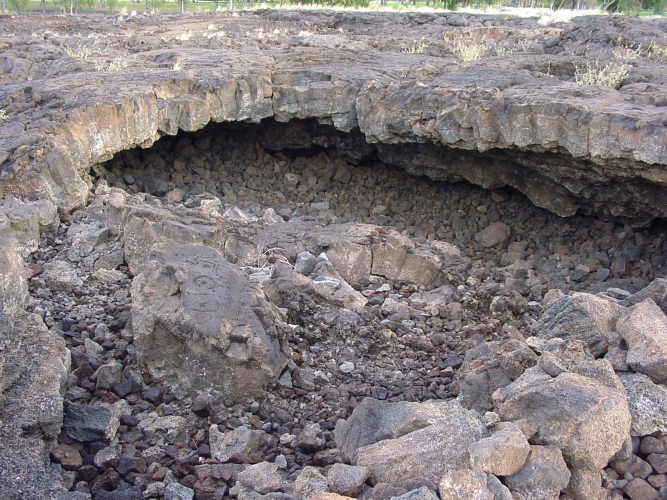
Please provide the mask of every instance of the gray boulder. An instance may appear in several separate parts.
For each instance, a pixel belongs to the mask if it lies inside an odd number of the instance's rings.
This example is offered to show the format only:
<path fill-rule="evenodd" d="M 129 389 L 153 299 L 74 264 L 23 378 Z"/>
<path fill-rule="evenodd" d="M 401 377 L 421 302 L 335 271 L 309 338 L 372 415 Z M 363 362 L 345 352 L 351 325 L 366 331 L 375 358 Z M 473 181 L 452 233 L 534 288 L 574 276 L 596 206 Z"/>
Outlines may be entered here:
<path fill-rule="evenodd" d="M 172 211 L 143 204 L 134 206 L 126 203 L 126 194 L 112 189 L 105 215 L 107 226 L 124 235 L 125 251 L 125 258 L 132 274 L 137 275 L 143 270 L 150 256 L 153 244 L 160 242 L 169 241 L 174 245 L 192 244 L 200 245 L 206 242 L 221 250 L 227 245 L 234 247 L 233 243 L 227 241 L 224 227 L 217 218 L 207 217 L 193 210 L 181 209 Z M 255 248 L 253 256 L 256 263 L 257 253 Z"/>
<path fill-rule="evenodd" d="M 602 298 L 586 293 L 572 293 L 550 303 L 535 327 L 537 336 L 544 339 L 551 339 L 557 337 L 567 340 L 580 340 L 587 344 L 594 356 L 601 356 L 608 350 L 608 343 L 606 333 L 614 330 L 619 317 L 624 311 L 623 307 Z"/>
<path fill-rule="evenodd" d="M 494 496 L 487 488 L 487 477 L 485 473 L 479 470 L 467 469 L 459 469 L 455 470 L 449 470 L 444 473 L 439 484 L 440 500 L 494 500 Z"/>
<path fill-rule="evenodd" d="M 558 497 L 559 492 L 568 486 L 570 478 L 570 473 L 559 448 L 555 446 L 531 446 L 531 452 L 523 468 L 516 474 L 505 478 L 505 484 L 511 491 L 519 493 L 527 500 L 552 500 Z"/>
<path fill-rule="evenodd" d="M 328 488 L 331 492 L 346 496 L 357 497 L 361 494 L 363 486 L 370 475 L 369 469 L 365 467 L 352 466 L 344 464 L 333 464 L 327 474 L 327 480 Z"/>
<path fill-rule="evenodd" d="M 456 403 L 445 405 L 447 414 L 437 420 L 435 424 L 409 433 L 398 438 L 380 441 L 357 449 L 355 465 L 367 467 L 371 472 L 371 479 L 376 483 L 384 482 L 401 487 L 407 479 L 422 476 L 431 488 L 436 489 L 444 473 L 449 470 L 470 468 L 469 445 L 484 436 L 485 428 L 476 413 L 466 410 Z"/>
<path fill-rule="evenodd" d="M 267 301 L 258 283 L 251 281 L 237 268 L 228 262 L 214 249 L 202 246 L 165 244 L 156 244 L 145 269 L 134 281 L 132 289 L 133 300 L 132 319 L 134 342 L 139 360 L 156 379 L 178 384 L 183 389 L 194 395 L 199 391 L 218 397 L 238 399 L 259 395 L 266 389 L 273 386 L 287 363 L 287 359 L 282 330 L 284 324 L 276 307 Z"/>
<path fill-rule="evenodd" d="M 501 222 L 496 222 L 491 224 L 481 231 L 475 234 L 475 241 L 476 241 L 483 246 L 489 248 L 496 246 L 502 246 L 506 244 L 510 237 L 511 233 L 511 228 L 507 225 Z"/>
<path fill-rule="evenodd" d="M 459 394 L 458 401 L 466 408 L 474 409 L 482 414 L 493 407 L 492 395 L 498 389 L 506 386 L 523 374 L 526 369 L 534 366 L 537 362 L 538 357 L 535 353 L 525 342 L 514 339 L 486 342 L 467 351 L 462 365 L 458 373 L 459 381 Z"/>
<path fill-rule="evenodd" d="M 619 303 L 623 306 L 628 307 L 641 303 L 648 298 L 652 299 L 667 315 L 667 279 L 663 278 L 657 278 L 651 282 L 648 286 L 636 293 L 624 299 Z"/>
<path fill-rule="evenodd" d="M 306 302 L 306 306 L 315 303 L 325 304 L 352 309 L 359 309 L 366 305 L 367 300 L 362 294 L 355 290 L 339 275 L 327 260 L 319 260 L 316 269 L 307 277 L 299 273 L 290 265 L 278 262 L 274 266 L 271 278 L 266 287 L 266 292 L 273 303 L 283 306 L 293 303 L 295 299 Z"/>
<path fill-rule="evenodd" d="M 628 345 L 626 362 L 632 369 L 649 377 L 656 383 L 663 384 L 667 381 L 667 316 L 655 303 L 649 298 L 628 308 L 618 320 L 617 331 Z"/>
<path fill-rule="evenodd" d="M 500 476 L 508 476 L 517 473 L 523 466 L 530 451 L 530 446 L 523 432 L 517 427 L 512 425 L 496 432 L 488 438 L 484 438 L 471 444 L 469 448 L 471 462 L 473 466 L 489 474 Z"/>
<path fill-rule="evenodd" d="M 417 430 L 425 428 L 438 421 L 463 412 L 459 405 L 453 402 L 441 403 L 430 402 L 420 403 L 400 402 L 392 403 L 371 398 L 365 398 L 354 410 L 351 416 L 346 420 L 339 420 L 334 431 L 336 444 L 349 460 L 353 461 L 359 448 L 384 440 L 398 438 Z"/>
<path fill-rule="evenodd" d="M 538 367 L 534 367 L 509 386 L 501 390 L 497 399 L 498 413 L 502 419 L 510 421 L 525 419 L 539 427 L 537 434 L 530 439 L 533 444 L 554 445 L 561 449 L 569 465 L 577 467 L 604 467 L 612 456 L 621 448 L 630 429 L 631 419 L 625 394 L 621 391 L 604 385 L 593 379 L 575 373 L 565 372 L 552 379 Z"/>
<path fill-rule="evenodd" d="M 261 462 L 250 466 L 246 469 L 238 474 L 238 482 L 244 487 L 259 494 L 263 495 L 270 492 L 276 492 L 283 491 L 284 488 L 282 476 L 278 473 L 278 464 L 267 462 Z"/>
<path fill-rule="evenodd" d="M 263 431 L 251 429 L 241 426 L 233 430 L 226 432 L 220 431 L 217 425 L 212 425 L 209 429 L 209 440 L 211 453 L 212 457 L 222 463 L 230 462 L 237 463 L 258 463 L 263 461 L 263 449 L 268 439 L 268 435 Z"/>
<path fill-rule="evenodd" d="M 646 375 L 626 373 L 618 375 L 626 393 L 629 409 L 632 419 L 630 434 L 634 436 L 644 436 L 653 434 L 657 432 L 667 432 L 667 389 L 662 385 L 656 385 Z"/>
<path fill-rule="evenodd" d="M 293 486 L 293 494 L 300 500 L 309 500 L 314 496 L 320 493 L 326 492 L 328 488 L 327 483 L 327 478 L 321 474 L 317 468 L 310 466 L 306 466 L 299 474 L 296 479 Z"/>

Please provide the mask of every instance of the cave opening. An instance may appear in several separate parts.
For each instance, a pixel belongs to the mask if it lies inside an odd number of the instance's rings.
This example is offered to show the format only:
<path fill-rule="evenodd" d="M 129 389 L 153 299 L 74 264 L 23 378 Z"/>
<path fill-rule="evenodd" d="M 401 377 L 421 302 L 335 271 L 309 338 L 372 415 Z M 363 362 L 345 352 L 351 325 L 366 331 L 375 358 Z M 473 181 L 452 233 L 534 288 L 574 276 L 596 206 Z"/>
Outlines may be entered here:
<path fill-rule="evenodd" d="M 113 159 L 91 170 L 92 179 L 134 194 L 140 193 L 146 201 L 196 207 L 206 200 L 218 202 L 221 214 L 235 207 L 252 217 L 260 217 L 270 208 L 285 222 L 299 217 L 314 218 L 320 224 L 364 223 L 394 228 L 410 238 L 451 242 L 472 258 L 480 278 L 519 261 L 526 263 L 526 276 L 537 299 L 550 288 L 597 291 L 606 289 L 613 283 L 634 290 L 656 277 L 667 276 L 665 223 L 659 219 L 643 230 L 588 215 L 576 215 L 564 218 L 533 204 L 526 196 L 510 186 L 485 189 L 429 166 L 428 159 L 433 157 L 433 145 L 370 145 L 357 128 L 348 134 L 314 120 L 293 120 L 284 124 L 270 119 L 258 123 L 213 123 L 200 130 L 163 137 L 149 148 L 120 151 Z M 441 156 L 459 170 L 471 165 L 479 169 L 498 159 L 488 155 L 440 147 Z M 500 243 L 484 241 L 483 230 L 499 223 L 510 227 L 512 233 Z M 421 155 L 424 149 L 423 157 L 407 166 L 400 155 Z"/>

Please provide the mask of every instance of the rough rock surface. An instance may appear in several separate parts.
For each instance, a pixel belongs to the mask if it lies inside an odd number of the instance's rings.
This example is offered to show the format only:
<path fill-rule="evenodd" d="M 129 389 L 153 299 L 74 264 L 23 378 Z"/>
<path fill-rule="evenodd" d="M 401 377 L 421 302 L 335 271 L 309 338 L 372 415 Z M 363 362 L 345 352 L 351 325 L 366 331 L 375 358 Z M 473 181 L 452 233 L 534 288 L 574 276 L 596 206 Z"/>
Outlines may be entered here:
<path fill-rule="evenodd" d="M 510 490 L 522 494 L 524 498 L 535 500 L 549 500 L 555 498 L 561 490 L 566 487 L 570 479 L 570 474 L 559 448 L 555 446 L 531 446 L 531 452 L 522 470 L 516 474 L 506 478 L 505 482 Z"/>
<path fill-rule="evenodd" d="M 427 484 L 435 488 L 445 471 L 470 468 L 468 446 L 482 437 L 484 432 L 484 426 L 475 414 L 464 409 L 457 404 L 447 404 L 448 415 L 432 425 L 409 433 L 399 438 L 386 440 L 360 447 L 357 451 L 355 465 L 367 467 L 371 472 L 371 480 L 376 483 L 387 483 L 401 487 L 407 479 L 418 476 L 423 477 Z"/>
<path fill-rule="evenodd" d="M 2 355 L 0 359 L 0 419 L 2 423 L 0 430 L 0 453 L 2 457 L 2 473 L 0 477 L 0 491 L 4 498 L 12 499 L 35 498 L 54 499 L 66 490 L 57 471 L 51 468 L 49 461 L 50 448 L 59 434 L 63 419 L 63 393 L 70 366 L 70 355 L 62 340 L 48 330 L 40 318 L 35 315 L 21 316 L 16 325 L 11 323 L 6 315 L 0 310 L 0 339 Z"/>
<path fill-rule="evenodd" d="M 220 397 L 238 398 L 249 395 L 256 395 L 274 384 L 287 362 L 282 340 L 281 323 L 278 311 L 265 299 L 261 289 L 214 250 L 200 246 L 177 246 L 163 244 L 155 249 L 143 272 L 135 281 L 134 290 L 133 325 L 138 355 L 141 361 L 156 379 L 175 379 L 182 388 L 194 394 L 201 391 Z"/>
<path fill-rule="evenodd" d="M 335 432 L 336 443 L 341 450 L 350 460 L 355 460 L 358 449 L 384 440 L 396 439 L 434 424 L 438 421 L 467 414 L 457 403 L 431 403 L 421 404 L 404 402 L 396 403 L 391 403 L 371 398 L 365 398 L 355 409 L 347 420 L 341 420 L 337 422 Z"/>
<path fill-rule="evenodd" d="M 555 445 L 561 449 L 568 464 L 574 466 L 602 468 L 621 447 L 630 429 L 631 419 L 625 395 L 621 390 L 606 387 L 593 379 L 575 373 L 565 372 L 553 378 L 543 373 L 538 366 L 529 370 L 521 377 L 501 391 L 498 402 L 498 414 L 505 420 L 527 419 L 537 425 L 538 431 L 531 441 L 536 444 Z"/>
<path fill-rule="evenodd" d="M 447 13 L 265 12 L 198 16 L 57 19 L 58 28 L 46 31 L 49 17 L 0 20 L 3 36 L 0 141 L 0 287 L 5 310 L 23 329 L 25 307 L 48 340 L 13 335 L 0 352 L 7 389 L 0 411 L 10 449 L 0 455 L 1 471 L 30 467 L 37 473 L 15 474 L 11 492 L 35 491 L 35 498 L 49 498 L 60 488 L 71 498 L 224 498 L 289 500 L 346 491 L 365 500 L 399 497 L 433 499 L 443 478 L 505 500 L 513 476 L 516 497 L 555 497 L 559 490 L 576 498 L 655 498 L 666 495 L 667 443 L 663 435 L 664 386 L 632 371 L 639 368 L 618 330 L 617 312 L 650 298 L 664 309 L 667 239 L 660 224 L 640 231 L 631 227 L 664 213 L 664 161 L 647 160 L 664 154 L 664 91 L 662 65 L 648 47 L 663 40 L 664 21 L 608 16 L 546 26 L 534 19 Z M 252 288 L 261 305 L 239 322 L 226 316 L 217 326 L 233 328 L 232 342 L 279 325 L 281 362 L 262 375 L 236 394 L 211 390 L 221 357 L 257 355 L 247 349 L 219 352 L 208 370 L 163 377 L 157 365 L 146 369 L 146 317 L 166 330 L 191 337 L 198 356 L 214 354 L 205 318 L 216 298 L 215 287 L 191 300 L 188 273 L 206 262 L 173 264 L 174 278 L 137 293 L 152 268 L 166 270 L 164 257 L 186 244 L 191 256 L 214 255 L 230 271 L 221 277 L 208 269 L 201 276 L 217 278 Z M 576 85 L 573 72 L 592 57 L 608 60 L 630 44 L 639 52 L 619 90 Z M 538 338 L 545 309 L 577 291 L 610 306 L 559 316 L 553 337 Z M 41 404 L 29 396 L 34 390 L 65 394 L 65 409 L 86 409 L 59 432 L 63 403 L 41 419 Z M 548 458 L 533 455 L 516 475 L 499 477 L 474 470 L 470 458 L 499 474 L 516 471 L 527 448 L 553 439 L 559 448 Z M 459 62 L 455 50 L 462 39 L 484 43 L 490 51 L 478 62 Z M 597 211 L 605 221 L 579 214 L 565 220 L 534 206 L 511 185 L 560 214 Z M 179 342 L 162 342 L 150 351 L 168 351 L 161 361 L 180 359 Z M 13 399 L 14 377 L 45 380 Z M 92 72 L 113 57 L 127 58 L 128 70 Z M 470 394 L 481 418 L 447 401 Z M 511 416 L 501 410 L 508 392 L 523 398 Z M 182 316 L 165 313 L 181 301 L 200 309 Z M 71 371 L 58 363 L 63 341 L 71 353 Z M 416 32 L 425 36 L 420 52 L 408 50 Z M 592 340 L 572 340 L 582 325 L 593 333 Z M 344 465 L 348 460 L 373 460 L 368 468 Z M 335 429 L 339 419 L 351 425 L 344 433 Z M 492 192 L 463 183 L 438 182 L 471 180 Z"/>
<path fill-rule="evenodd" d="M 644 374 L 618 374 L 628 398 L 628 406 L 632 416 L 631 435 L 636 436 L 650 435 L 658 432 L 662 433 L 667 432 L 667 390 L 664 386 L 655 384 Z"/>
<path fill-rule="evenodd" d="M 657 384 L 664 384 L 667 380 L 667 316 L 651 299 L 647 299 L 627 309 L 618 321 L 617 331 L 628 345 L 628 351 L 626 361 L 636 372 L 646 375 Z"/>
<path fill-rule="evenodd" d="M 492 189 L 510 184 L 528 195 L 535 203 L 567 216 L 581 209 L 640 223 L 666 213 L 661 203 L 666 189 L 661 167 L 666 164 L 662 77 L 653 68 L 655 59 L 647 48 L 665 28 L 662 21 L 588 16 L 544 27 L 535 19 L 465 15 L 462 22 L 448 22 L 451 14 L 401 13 L 293 13 L 269 11 L 245 14 L 240 18 L 222 14 L 191 23 L 184 37 L 179 20 L 168 20 L 163 37 L 157 39 L 141 17 L 123 20 L 122 25 L 136 36 L 131 58 L 122 34 L 115 35 L 105 21 L 91 19 L 86 28 L 109 32 L 103 54 L 84 38 L 40 36 L 29 41 L 29 33 L 44 33 L 44 23 L 29 18 L 13 20 L 2 29 L 12 39 L 11 70 L 2 80 L 15 86 L 1 94 L 8 117 L 2 124 L 2 189 L 13 194 L 46 196 L 64 211 L 83 205 L 87 189 L 80 172 L 125 148 L 149 145 L 161 135 L 200 129 L 210 121 L 257 121 L 271 116 L 281 122 L 296 118 L 316 118 L 346 132 L 356 128 L 384 161 L 442 180 L 466 179 Z M 574 83 L 574 72 L 594 55 L 606 58 L 613 45 L 631 39 L 645 49 L 632 65 L 620 90 Z M 472 63 L 457 58 L 457 42 L 471 39 L 487 45 L 487 55 Z M 90 44 L 91 57 L 78 59 L 67 56 L 63 47 L 69 42 L 77 50 Z M 116 57 L 128 65 L 123 70 L 99 75 L 93 68 L 109 66 Z M 500 55 L 500 49 L 521 40 L 523 49 L 509 58 Z M 410 51 L 410 44 L 420 37 L 429 41 L 424 51 Z M 24 123 L 41 122 L 40 128 L 26 132 Z M 79 28 L 74 21 L 61 23 L 65 29 Z M 72 84 L 86 92 L 71 94 Z M 69 108 L 56 111 L 61 102 L 68 102 Z M 18 63 L 27 56 L 32 65 Z M 176 60 L 188 61 L 179 69 Z"/>
<path fill-rule="evenodd" d="M 565 296 L 549 304 L 537 327 L 537 336 L 546 339 L 558 337 L 565 339 L 580 340 L 586 343 L 593 354 L 597 356 L 606 352 L 608 345 L 607 333 L 614 330 L 619 317 L 624 309 L 618 305 L 590 294 L 573 294 Z"/>

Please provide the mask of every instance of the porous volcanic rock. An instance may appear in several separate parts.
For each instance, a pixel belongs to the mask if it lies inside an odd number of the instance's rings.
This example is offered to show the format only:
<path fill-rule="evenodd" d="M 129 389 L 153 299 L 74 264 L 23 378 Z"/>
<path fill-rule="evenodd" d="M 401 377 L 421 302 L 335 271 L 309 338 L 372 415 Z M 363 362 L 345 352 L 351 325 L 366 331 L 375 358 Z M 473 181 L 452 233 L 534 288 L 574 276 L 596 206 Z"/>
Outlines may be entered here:
<path fill-rule="evenodd" d="M 268 10 L 234 16 L 225 13 L 193 23 L 184 39 L 177 18 L 165 22 L 168 35 L 156 39 L 149 22 L 130 17 L 111 29 L 106 18 L 90 18 L 86 29 L 110 32 L 102 53 L 89 38 L 44 35 L 48 23 L 20 17 L 0 28 L 12 44 L 8 56 L 15 66 L 2 80 L 13 85 L 0 93 L 7 117 L 0 125 L 0 190 L 19 196 L 47 198 L 64 212 L 83 205 L 88 190 L 82 172 L 123 149 L 149 146 L 163 134 L 197 130 L 210 122 L 315 119 L 345 133 L 352 131 L 369 145 L 354 152 L 347 141 L 285 132 L 282 144 L 342 144 L 341 148 L 357 159 L 373 151 L 385 162 L 437 179 L 455 181 L 464 179 L 488 188 L 514 186 L 537 204 L 565 216 L 581 210 L 640 224 L 664 215 L 666 144 L 663 65 L 648 48 L 665 30 L 664 21 L 589 16 L 545 26 L 535 19 L 465 15 L 464 23 L 447 21 L 452 14 L 302 12 L 296 15 Z M 577 84 L 573 75 L 593 57 L 605 59 L 625 40 L 633 40 L 641 48 L 619 89 Z M 487 45 L 487 55 L 476 61 L 460 61 L 456 43 L 468 39 Z M 77 59 L 64 51 L 71 43 L 77 50 L 87 48 L 92 55 Z M 501 48 L 520 41 L 522 49 L 509 58 L 502 56 Z M 411 42 L 420 37 L 428 41 L 423 51 L 408 50 Z M 125 67 L 119 71 L 97 72 L 95 68 L 108 68 L 115 59 Z M 136 30 L 131 50 L 122 30 Z M 64 30 L 81 26 L 58 20 Z M 27 123 L 40 123 L 40 127 L 25 129 Z"/>
<path fill-rule="evenodd" d="M 221 256 L 216 250 L 203 246 L 162 243 L 155 246 L 144 270 L 136 279 L 133 286 L 133 325 L 137 350 L 141 362 L 156 379 L 177 381 L 182 388 L 194 394 L 201 391 L 222 397 L 240 398 L 258 394 L 274 384 L 287 362 L 280 316 L 276 308 L 266 300 L 259 286 Z"/>

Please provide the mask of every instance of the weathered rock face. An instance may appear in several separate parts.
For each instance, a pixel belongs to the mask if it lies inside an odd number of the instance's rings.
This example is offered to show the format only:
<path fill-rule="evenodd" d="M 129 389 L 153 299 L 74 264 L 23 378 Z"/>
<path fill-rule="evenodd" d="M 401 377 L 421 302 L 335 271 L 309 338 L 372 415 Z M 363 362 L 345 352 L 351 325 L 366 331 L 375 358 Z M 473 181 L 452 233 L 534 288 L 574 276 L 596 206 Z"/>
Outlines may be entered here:
<path fill-rule="evenodd" d="M 616 323 L 624 308 L 621 306 L 590 294 L 578 293 L 564 296 L 549 305 L 537 326 L 537 337 L 548 339 L 559 337 L 563 339 L 580 340 L 586 343 L 595 356 L 603 354 L 607 351 L 609 341 L 606 334 L 615 329 Z"/>
<path fill-rule="evenodd" d="M 0 428 L 0 450 L 3 472 L 0 476 L 0 490 L 5 498 L 13 499 L 32 498 L 54 499 L 64 491 L 57 473 L 49 470 L 49 453 L 51 446 L 60 432 L 63 420 L 63 391 L 70 367 L 70 354 L 63 341 L 50 332 L 37 315 L 23 315 L 15 328 L 9 321 L 6 315 L 0 310 L 0 342 L 2 354 L 0 358 L 0 402 L 3 424 Z"/>
<path fill-rule="evenodd" d="M 498 389 L 504 387 L 521 376 L 526 369 L 534 366 L 537 362 L 537 356 L 525 343 L 514 339 L 505 341 L 485 343 L 467 351 L 459 375 L 459 382 L 460 394 L 458 400 L 464 407 L 472 408 L 482 413 L 493 408 L 492 394 Z"/>
<path fill-rule="evenodd" d="M 667 316 L 650 298 L 638 304 L 629 308 L 619 319 L 617 330 L 628 345 L 627 363 L 637 372 L 646 375 L 659 384 L 667 383 Z"/>
<path fill-rule="evenodd" d="M 574 70 L 586 62 L 573 54 L 585 44 L 589 55 L 607 55 L 609 44 L 626 36 L 648 48 L 652 28 L 639 19 L 626 24 L 607 17 L 586 16 L 566 25 L 543 27 L 534 19 L 499 18 L 492 27 L 483 16 L 466 16 L 465 26 L 448 24 L 448 14 L 300 14 L 298 18 L 269 11 L 244 15 L 242 29 L 232 16 L 215 20 L 220 31 L 238 33 L 233 50 L 218 51 L 219 36 L 206 36 L 208 18 L 196 26 L 191 41 L 167 40 L 157 46 L 149 28 L 137 31 L 135 48 L 143 57 L 129 60 L 130 79 L 122 72 L 98 75 L 91 60 L 72 64 L 64 53 L 60 36 L 31 39 L 29 55 L 18 48 L 11 56 L 16 65 L 5 79 L 17 85 L 3 94 L 8 115 L 0 130 L 0 149 L 3 162 L 1 189 L 14 195 L 47 198 L 65 212 L 82 204 L 88 189 L 80 173 L 122 149 L 149 145 L 164 134 L 196 130 L 213 121 L 254 121 L 273 116 L 278 122 L 309 118 L 317 119 L 345 133 L 357 128 L 365 141 L 378 147 L 353 149 L 349 140 L 342 141 L 351 158 L 362 157 L 373 148 L 384 161 L 436 179 L 467 180 L 491 188 L 510 185 L 527 194 L 537 204 L 565 216 L 583 209 L 641 224 L 656 216 L 665 217 L 665 117 L 663 84 L 647 52 L 629 68 L 630 74 L 621 90 L 574 84 Z M 458 39 L 523 41 L 530 35 L 533 49 L 510 58 L 488 56 L 474 62 L 460 62 L 455 54 Z M 187 62 L 187 69 L 175 72 L 164 64 L 167 46 Z M 429 41 L 427 53 L 401 53 L 417 36 Z M 126 57 L 125 43 L 110 39 L 104 54 Z M 283 143 L 332 145 L 287 133 Z M 252 26 L 260 27 L 272 40 L 259 51 Z M 31 19 L 21 19 L 17 33 L 40 32 Z M 279 33 L 283 20 L 304 34 L 298 38 Z M 73 94 L 69 73 L 77 70 L 76 87 L 87 91 Z M 339 29 L 356 33 L 354 42 L 346 42 Z M 27 131 L 23 123 L 38 123 L 41 127 Z M 17 63 L 26 57 L 35 61 L 31 66 Z M 68 110 L 55 111 L 61 102 L 68 102 Z M 546 37 L 558 41 L 545 46 Z"/>
<path fill-rule="evenodd" d="M 200 391 L 223 397 L 245 397 L 250 394 L 258 394 L 274 384 L 287 362 L 282 340 L 282 323 L 277 309 L 266 301 L 259 285 L 251 281 L 237 268 L 231 265 L 216 250 L 202 246 L 166 244 L 155 246 L 144 270 L 133 285 L 133 326 L 135 333 L 135 344 L 141 361 L 155 378 L 176 381 L 184 389 L 192 393 Z"/>
<path fill-rule="evenodd" d="M 369 399 L 364 408 L 346 422 L 339 423 L 337 427 L 337 438 L 343 447 L 348 446 L 348 455 L 353 457 L 354 465 L 368 467 L 373 483 L 386 483 L 399 487 L 408 479 L 420 476 L 435 490 L 445 471 L 470 468 L 469 445 L 483 436 L 485 428 L 474 412 L 467 411 L 455 402 L 427 405 L 378 404 Z M 417 411 L 417 415 L 409 415 L 409 411 Z M 423 427 L 430 420 L 432 424 Z"/>
<path fill-rule="evenodd" d="M 621 447 L 630 429 L 631 418 L 624 391 L 599 384 L 592 378 L 565 371 L 553 379 L 536 366 L 525 372 L 523 376 L 502 390 L 498 398 L 498 414 L 505 420 L 527 419 L 537 425 L 538 431 L 531 441 L 536 444 L 558 446 L 570 466 L 602 468 Z"/>

